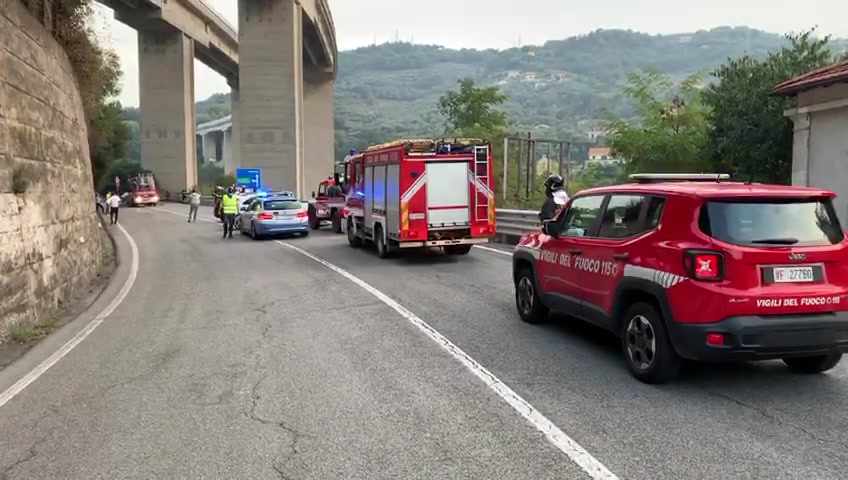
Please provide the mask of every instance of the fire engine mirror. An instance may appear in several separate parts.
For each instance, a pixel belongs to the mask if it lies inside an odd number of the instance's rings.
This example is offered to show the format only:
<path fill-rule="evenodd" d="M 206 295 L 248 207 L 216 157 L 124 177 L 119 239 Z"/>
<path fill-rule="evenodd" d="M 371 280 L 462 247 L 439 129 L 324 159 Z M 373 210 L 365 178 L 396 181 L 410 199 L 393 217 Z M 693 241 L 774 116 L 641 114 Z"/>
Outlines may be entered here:
<path fill-rule="evenodd" d="M 312 198 L 315 198 L 316 196 L 316 194 L 313 190 L 311 193 Z"/>
<path fill-rule="evenodd" d="M 548 220 L 544 220 L 542 226 L 542 232 L 554 238 L 558 238 L 560 233 L 559 224 L 553 219 Z"/>

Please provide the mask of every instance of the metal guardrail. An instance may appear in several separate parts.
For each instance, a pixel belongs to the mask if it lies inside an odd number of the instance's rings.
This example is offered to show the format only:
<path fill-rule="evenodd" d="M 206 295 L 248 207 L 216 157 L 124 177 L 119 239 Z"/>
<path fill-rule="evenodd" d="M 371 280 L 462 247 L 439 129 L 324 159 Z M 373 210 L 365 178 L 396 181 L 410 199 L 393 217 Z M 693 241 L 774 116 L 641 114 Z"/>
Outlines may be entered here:
<path fill-rule="evenodd" d="M 496 209 L 497 232 L 502 241 L 510 243 L 525 234 L 540 229 L 539 211 L 526 210 Z"/>

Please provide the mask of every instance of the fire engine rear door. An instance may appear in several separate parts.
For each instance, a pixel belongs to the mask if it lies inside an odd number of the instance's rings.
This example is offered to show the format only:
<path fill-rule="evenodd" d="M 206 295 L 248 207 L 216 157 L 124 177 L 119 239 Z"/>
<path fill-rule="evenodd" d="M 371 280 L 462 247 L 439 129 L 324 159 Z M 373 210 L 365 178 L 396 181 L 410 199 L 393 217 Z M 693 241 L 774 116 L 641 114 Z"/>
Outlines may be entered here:
<path fill-rule="evenodd" d="M 426 163 L 426 192 L 428 225 L 432 227 L 441 227 L 464 226 L 470 224 L 469 205 L 469 199 L 468 162 L 444 162 L 440 161 Z"/>

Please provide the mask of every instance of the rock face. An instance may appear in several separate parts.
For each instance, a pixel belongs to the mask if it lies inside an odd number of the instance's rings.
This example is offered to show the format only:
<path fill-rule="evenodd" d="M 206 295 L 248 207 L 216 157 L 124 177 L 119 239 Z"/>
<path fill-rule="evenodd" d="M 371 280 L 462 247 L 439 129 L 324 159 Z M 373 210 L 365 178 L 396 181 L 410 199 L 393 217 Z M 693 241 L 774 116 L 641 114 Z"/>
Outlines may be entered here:
<path fill-rule="evenodd" d="M 81 99 L 69 60 L 52 36 L 17 0 L 0 0 L 0 152 L 0 342 L 7 340 L 11 328 L 18 324 L 34 324 L 42 312 L 49 311 L 82 288 L 86 288 L 99 266 L 102 248 L 95 209 L 91 167 L 86 127 Z"/>

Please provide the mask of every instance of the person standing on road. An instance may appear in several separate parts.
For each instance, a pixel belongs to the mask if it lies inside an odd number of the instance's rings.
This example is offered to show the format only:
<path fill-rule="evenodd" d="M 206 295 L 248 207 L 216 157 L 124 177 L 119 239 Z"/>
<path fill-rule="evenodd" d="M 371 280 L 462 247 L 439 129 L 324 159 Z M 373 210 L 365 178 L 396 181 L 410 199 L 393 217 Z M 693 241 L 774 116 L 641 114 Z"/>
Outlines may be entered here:
<path fill-rule="evenodd" d="M 230 187 L 225 195 L 223 195 L 221 207 L 224 226 L 224 233 L 223 238 L 232 238 L 233 228 L 236 214 L 238 213 L 238 197 L 234 192 L 234 188 Z"/>
<path fill-rule="evenodd" d="M 121 205 L 121 199 L 119 195 L 115 194 L 111 194 L 108 199 L 108 203 L 110 212 L 110 224 L 118 224 L 118 219 L 119 209 Z"/>
<path fill-rule="evenodd" d="M 196 222 L 197 213 L 200 205 L 201 195 L 193 188 L 189 196 L 189 201 L 190 209 L 189 213 L 188 222 L 191 223 L 192 221 Z"/>

